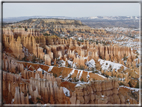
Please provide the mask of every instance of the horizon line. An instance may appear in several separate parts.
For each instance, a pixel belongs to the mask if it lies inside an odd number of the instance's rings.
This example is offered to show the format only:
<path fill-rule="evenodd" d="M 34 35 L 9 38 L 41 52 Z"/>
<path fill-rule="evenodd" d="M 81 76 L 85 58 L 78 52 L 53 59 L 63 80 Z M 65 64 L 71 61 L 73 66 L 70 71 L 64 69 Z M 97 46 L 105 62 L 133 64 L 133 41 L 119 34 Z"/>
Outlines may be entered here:
<path fill-rule="evenodd" d="M 75 16 L 41 16 L 43 15 L 39 16 L 34 15 L 32 16 L 22 16 L 8 17 L 2 17 L 5 18 L 9 18 L 22 17 L 71 17 L 75 18 L 77 17 Z M 88 17 L 99 17 L 97 16 L 101 17 L 99 16 L 104 17 L 112 17 L 125 16 L 130 17 L 134 16 L 137 17 L 141 17 L 138 15 L 125 15 L 111 16 L 107 16 L 100 15 L 96 16 L 80 16 L 76 18 Z"/>

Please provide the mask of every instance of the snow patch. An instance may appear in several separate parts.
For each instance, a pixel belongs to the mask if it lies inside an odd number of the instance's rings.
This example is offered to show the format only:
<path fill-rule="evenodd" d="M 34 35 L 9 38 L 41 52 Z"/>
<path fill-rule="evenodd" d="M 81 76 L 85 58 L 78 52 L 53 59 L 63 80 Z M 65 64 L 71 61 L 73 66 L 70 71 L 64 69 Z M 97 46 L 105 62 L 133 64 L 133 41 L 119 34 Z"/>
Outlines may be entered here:
<path fill-rule="evenodd" d="M 124 66 L 124 65 L 117 63 L 115 63 L 113 62 L 100 59 L 97 60 L 101 63 L 100 64 L 102 69 L 104 70 L 108 70 L 111 65 L 112 71 L 113 69 L 117 70 L 121 68 L 123 66 L 124 67 L 124 71 L 125 70 L 128 68 Z"/>
<path fill-rule="evenodd" d="M 63 60 L 61 60 L 61 66 L 65 67 L 65 61 Z"/>
<path fill-rule="evenodd" d="M 73 64 L 73 68 L 76 68 L 76 64 L 74 62 Z"/>
<path fill-rule="evenodd" d="M 63 87 L 63 91 L 66 96 L 70 96 L 70 92 L 67 88 Z"/>
<path fill-rule="evenodd" d="M 11 102 L 12 103 L 14 103 L 14 97 Z"/>
<path fill-rule="evenodd" d="M 67 60 L 68 64 L 72 66 L 73 62 L 69 60 Z"/>
<path fill-rule="evenodd" d="M 46 71 L 40 68 L 38 68 L 37 71 L 42 71 L 40 72 L 44 71 L 45 74 Z"/>
<path fill-rule="evenodd" d="M 86 62 L 86 65 L 90 68 L 95 68 L 95 62 L 92 58 L 90 61 Z"/>
<path fill-rule="evenodd" d="M 85 57 L 83 58 L 85 59 L 89 58 L 87 57 L 89 56 Z"/>
<path fill-rule="evenodd" d="M 71 67 L 76 68 L 76 64 L 74 63 L 72 62 L 74 61 L 67 60 L 68 63 Z"/>
<path fill-rule="evenodd" d="M 73 69 L 70 74 L 71 76 L 73 74 L 75 69 Z"/>
<path fill-rule="evenodd" d="M 49 73 L 53 68 L 55 66 L 50 66 L 48 70 Z"/>
<path fill-rule="evenodd" d="M 82 85 L 81 84 L 78 84 L 74 87 L 78 87 Z"/>
<path fill-rule="evenodd" d="M 87 81 L 89 82 L 78 82 L 75 87 L 79 87 L 84 84 L 89 84 L 91 82 Z"/>
<path fill-rule="evenodd" d="M 141 89 L 137 88 L 133 88 L 125 86 L 121 85 L 123 86 L 118 86 L 120 87 L 129 88 L 127 89 L 138 91 Z"/>
<path fill-rule="evenodd" d="M 37 71 L 42 71 L 42 69 L 40 68 L 38 68 Z"/>
<path fill-rule="evenodd" d="M 91 77 L 90 76 L 88 71 L 87 74 L 87 78 Z"/>
<path fill-rule="evenodd" d="M 83 71 L 84 70 L 80 70 L 79 80 L 81 78 Z"/>
<path fill-rule="evenodd" d="M 137 74 L 138 74 L 136 71 L 134 72 Z"/>
<path fill-rule="evenodd" d="M 77 79 L 78 77 L 78 76 L 80 72 L 80 71 L 79 69 L 76 77 Z"/>
<path fill-rule="evenodd" d="M 104 78 L 107 78 L 105 76 L 95 73 L 96 74 Z"/>
<path fill-rule="evenodd" d="M 68 76 L 64 78 L 65 81 L 73 74 L 75 69 L 73 69 L 68 75 Z"/>
<path fill-rule="evenodd" d="M 104 95 L 100 95 L 103 97 L 104 97 Z"/>

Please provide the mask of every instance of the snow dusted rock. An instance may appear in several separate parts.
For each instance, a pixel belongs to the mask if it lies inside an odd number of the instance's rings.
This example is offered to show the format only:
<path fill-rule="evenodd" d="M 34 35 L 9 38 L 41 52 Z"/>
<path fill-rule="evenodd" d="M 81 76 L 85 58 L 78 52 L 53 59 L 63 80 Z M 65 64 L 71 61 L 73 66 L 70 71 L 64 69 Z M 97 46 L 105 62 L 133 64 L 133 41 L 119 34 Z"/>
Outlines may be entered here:
<path fill-rule="evenodd" d="M 117 70 L 121 68 L 123 66 L 125 71 L 126 69 L 127 68 L 121 64 L 117 63 L 116 63 L 109 61 L 107 61 L 100 59 L 97 60 L 99 61 L 101 66 L 103 70 L 108 70 L 111 65 L 112 71 L 113 69 Z"/>
<path fill-rule="evenodd" d="M 86 65 L 90 68 L 95 68 L 95 62 L 92 58 L 90 61 L 86 62 Z"/>
<path fill-rule="evenodd" d="M 75 88 L 75 92 L 73 92 L 77 94 L 75 95 L 73 94 L 72 98 L 74 98 L 77 100 L 75 101 L 80 100 L 80 104 L 88 104 L 88 102 L 91 102 L 93 104 L 107 104 L 105 103 L 116 104 L 125 103 L 124 98 L 125 98 L 122 94 L 121 96 L 121 100 L 120 97 L 117 95 L 119 94 L 118 89 L 118 85 L 116 84 L 118 84 L 117 80 L 107 80 L 105 81 L 98 81 L 92 82 L 89 84 L 80 84 Z M 76 99 L 75 97 L 76 95 Z"/>
<path fill-rule="evenodd" d="M 38 67 L 37 71 L 41 71 L 41 73 L 43 69 L 39 68 Z"/>
<path fill-rule="evenodd" d="M 63 91 L 66 96 L 70 96 L 70 92 L 67 88 L 63 87 Z"/>
<path fill-rule="evenodd" d="M 48 72 L 52 71 L 52 70 L 54 66 L 50 66 L 48 70 Z"/>

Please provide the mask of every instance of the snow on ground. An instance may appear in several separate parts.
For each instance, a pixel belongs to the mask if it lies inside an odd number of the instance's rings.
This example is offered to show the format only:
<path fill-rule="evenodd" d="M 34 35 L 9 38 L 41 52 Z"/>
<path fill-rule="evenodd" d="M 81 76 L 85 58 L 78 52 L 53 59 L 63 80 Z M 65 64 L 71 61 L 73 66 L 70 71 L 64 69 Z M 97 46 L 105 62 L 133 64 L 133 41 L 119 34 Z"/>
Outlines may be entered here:
<path fill-rule="evenodd" d="M 89 82 L 78 82 L 75 87 L 78 87 L 84 84 L 89 84 L 91 82 L 87 81 Z"/>
<path fill-rule="evenodd" d="M 78 40 L 82 40 L 82 37 L 79 37 Z"/>
<path fill-rule="evenodd" d="M 124 78 L 118 78 L 119 81 L 124 81 L 126 79 Z"/>
<path fill-rule="evenodd" d="M 73 37 L 69 37 L 73 39 L 75 38 Z"/>
<path fill-rule="evenodd" d="M 72 75 L 73 74 L 75 69 L 73 69 L 70 74 Z"/>
<path fill-rule="evenodd" d="M 137 88 L 133 88 L 125 86 L 121 85 L 123 86 L 118 86 L 120 87 L 129 88 L 127 89 L 138 91 L 141 89 Z"/>
<path fill-rule="evenodd" d="M 71 67 L 73 63 L 73 61 L 67 60 L 68 63 Z"/>
<path fill-rule="evenodd" d="M 78 84 L 74 87 L 78 87 L 82 85 L 81 84 Z"/>
<path fill-rule="evenodd" d="M 31 96 L 31 94 L 29 97 L 30 100 Z"/>
<path fill-rule="evenodd" d="M 81 78 L 83 71 L 84 70 L 80 70 L 79 80 Z"/>
<path fill-rule="evenodd" d="M 137 74 L 138 74 L 136 71 L 134 72 Z"/>
<path fill-rule="evenodd" d="M 14 97 L 11 102 L 13 105 L 14 101 Z"/>
<path fill-rule="evenodd" d="M 80 71 L 79 69 L 76 77 L 77 79 L 78 77 L 78 76 L 80 72 Z"/>
<path fill-rule="evenodd" d="M 68 63 L 71 67 L 76 68 L 76 64 L 74 63 L 72 62 L 74 61 L 67 60 Z"/>
<path fill-rule="evenodd" d="M 38 68 L 37 71 L 42 71 L 42 69 L 40 68 Z"/>
<path fill-rule="evenodd" d="M 73 74 L 75 69 L 73 69 L 68 75 L 68 76 L 63 79 L 65 80 L 66 82 L 68 78 Z"/>
<path fill-rule="evenodd" d="M 66 96 L 70 96 L 70 92 L 67 88 L 63 87 L 63 91 Z"/>
<path fill-rule="evenodd" d="M 97 73 L 94 73 L 104 78 L 106 78 L 106 77 Z"/>
<path fill-rule="evenodd" d="M 87 57 L 89 56 L 85 57 L 83 58 L 85 59 L 89 58 Z"/>
<path fill-rule="evenodd" d="M 65 68 L 65 61 L 64 60 L 60 60 L 60 62 L 59 62 L 63 68 L 64 66 Z"/>
<path fill-rule="evenodd" d="M 62 75 L 60 75 L 59 78 L 62 78 Z"/>
<path fill-rule="evenodd" d="M 132 41 L 134 40 L 131 38 L 126 37 L 124 38 L 128 40 L 122 41 L 120 42 L 119 40 L 119 42 L 115 40 L 111 40 L 114 41 L 112 42 L 118 44 L 122 46 L 132 47 L 130 48 L 140 50 L 140 46 L 139 42 Z"/>
<path fill-rule="evenodd" d="M 139 50 L 136 51 L 139 53 L 140 56 L 141 54 L 140 48 Z"/>
<path fill-rule="evenodd" d="M 73 63 L 73 68 L 77 68 L 76 65 L 76 63 Z"/>
<path fill-rule="evenodd" d="M 104 97 L 104 95 L 101 95 L 101 97 Z"/>
<path fill-rule="evenodd" d="M 85 78 L 89 78 L 90 76 L 88 71 L 87 73 L 87 77 Z"/>
<path fill-rule="evenodd" d="M 32 66 L 30 65 L 28 68 L 30 68 Z"/>
<path fill-rule="evenodd" d="M 53 68 L 55 66 L 50 66 L 48 70 L 49 73 Z"/>
<path fill-rule="evenodd" d="M 134 61 L 138 61 L 139 58 L 135 58 L 137 59 L 134 59 Z"/>
<path fill-rule="evenodd" d="M 88 71 L 78 70 L 78 72 L 76 78 L 80 79 L 82 75 L 83 72 L 87 72 L 87 77 L 85 78 L 89 78 L 90 77 L 89 73 L 92 73 L 92 71 Z M 71 74 L 67 74 L 69 75 L 63 80 L 68 80 L 66 79 L 75 72 L 73 71 L 77 69 L 73 69 L 70 73 Z"/>
<path fill-rule="evenodd" d="M 39 67 L 37 70 L 37 71 L 41 71 L 42 73 L 42 71 L 47 72 Z"/>
<path fill-rule="evenodd" d="M 92 58 L 90 61 L 86 62 L 86 65 L 90 68 L 95 68 L 95 62 Z"/>
<path fill-rule="evenodd" d="M 100 64 L 102 69 L 104 70 L 108 70 L 108 69 L 110 65 L 113 71 L 113 69 L 117 70 L 121 68 L 123 66 L 124 67 L 124 71 L 125 70 L 128 68 L 124 66 L 124 65 L 117 63 L 115 63 L 113 62 L 100 59 L 97 60 L 101 63 Z"/>
<path fill-rule="evenodd" d="M 26 47 L 23 46 L 22 50 L 26 56 L 27 56 L 31 55 Z"/>
<path fill-rule="evenodd" d="M 84 70 L 78 70 L 78 72 L 76 78 L 80 79 L 82 75 L 83 71 Z"/>

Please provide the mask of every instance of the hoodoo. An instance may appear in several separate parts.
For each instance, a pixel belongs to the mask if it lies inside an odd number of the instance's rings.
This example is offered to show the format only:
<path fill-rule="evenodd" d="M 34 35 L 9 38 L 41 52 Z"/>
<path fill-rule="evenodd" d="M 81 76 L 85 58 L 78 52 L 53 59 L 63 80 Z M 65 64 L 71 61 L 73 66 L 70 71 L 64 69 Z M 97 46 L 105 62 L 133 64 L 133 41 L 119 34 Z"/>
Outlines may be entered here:
<path fill-rule="evenodd" d="M 54 19 L 38 19 L 30 19 L 3 26 L 2 50 L 3 50 L 2 58 L 3 64 L 2 66 L 3 76 L 2 82 L 3 80 L 2 96 L 4 104 L 69 104 L 139 104 L 139 91 L 142 91 L 138 88 L 139 86 L 139 75 L 140 77 L 139 69 L 140 65 L 141 67 L 140 58 L 137 47 L 131 46 L 133 45 L 128 46 L 122 38 L 129 41 L 133 41 L 134 45 L 136 44 L 134 41 L 138 41 L 138 39 L 134 37 L 129 37 L 125 31 L 118 29 L 116 34 L 116 30 L 109 30 L 106 28 L 96 29 L 98 28 L 92 28 L 86 25 L 82 24 L 82 22 L 78 20 Z M 138 32 L 131 31 L 130 34 L 133 35 L 137 35 Z"/>

